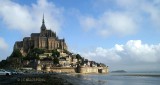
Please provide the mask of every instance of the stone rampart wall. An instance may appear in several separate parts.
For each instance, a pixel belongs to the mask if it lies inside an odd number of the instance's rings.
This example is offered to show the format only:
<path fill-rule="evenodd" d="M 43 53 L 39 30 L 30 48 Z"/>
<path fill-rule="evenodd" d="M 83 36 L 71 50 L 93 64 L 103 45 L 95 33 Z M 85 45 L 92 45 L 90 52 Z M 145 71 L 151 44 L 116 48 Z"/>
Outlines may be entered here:
<path fill-rule="evenodd" d="M 80 69 L 80 73 L 108 73 L 108 67 L 81 67 Z"/>
<path fill-rule="evenodd" d="M 53 67 L 47 70 L 46 68 L 47 71 L 52 72 L 59 72 L 62 73 L 60 72 L 71 73 L 75 73 L 75 68 L 69 67 Z"/>

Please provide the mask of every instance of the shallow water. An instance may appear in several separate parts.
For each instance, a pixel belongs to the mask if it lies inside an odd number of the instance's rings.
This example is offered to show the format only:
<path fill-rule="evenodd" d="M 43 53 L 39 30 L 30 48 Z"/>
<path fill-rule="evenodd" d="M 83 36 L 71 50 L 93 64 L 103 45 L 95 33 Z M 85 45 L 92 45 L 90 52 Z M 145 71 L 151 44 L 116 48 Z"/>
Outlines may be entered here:
<path fill-rule="evenodd" d="M 160 85 L 160 73 L 112 73 L 108 74 L 79 74 L 73 75 L 77 78 L 80 79 L 79 84 L 80 85 L 85 85 L 83 84 L 90 85 Z"/>

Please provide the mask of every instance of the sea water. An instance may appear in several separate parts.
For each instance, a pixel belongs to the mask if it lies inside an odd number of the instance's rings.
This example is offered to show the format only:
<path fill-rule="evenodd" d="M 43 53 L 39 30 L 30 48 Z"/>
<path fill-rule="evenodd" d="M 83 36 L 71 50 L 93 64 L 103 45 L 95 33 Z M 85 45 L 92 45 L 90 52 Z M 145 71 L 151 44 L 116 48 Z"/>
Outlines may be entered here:
<path fill-rule="evenodd" d="M 78 83 L 80 85 L 85 85 L 83 84 L 88 85 L 160 85 L 160 73 L 111 73 L 107 74 L 78 74 L 74 75 L 76 78 L 80 79 Z"/>

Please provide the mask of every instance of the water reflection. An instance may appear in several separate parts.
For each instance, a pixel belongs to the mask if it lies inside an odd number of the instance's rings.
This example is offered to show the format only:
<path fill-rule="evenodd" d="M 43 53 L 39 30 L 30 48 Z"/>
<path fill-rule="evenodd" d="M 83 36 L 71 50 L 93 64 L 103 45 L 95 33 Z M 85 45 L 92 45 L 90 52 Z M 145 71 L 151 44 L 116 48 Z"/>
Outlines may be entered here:
<path fill-rule="evenodd" d="M 97 75 L 93 74 L 82 74 L 84 75 L 80 74 L 75 75 L 76 78 L 83 79 L 83 80 L 79 82 L 85 82 L 86 84 L 87 85 L 159 85 L 160 81 L 160 77 L 150 76 L 146 75 L 148 76 L 144 76 L 144 73 L 143 76 L 135 75 L 131 74 L 127 75 L 121 75 L 123 74 L 119 75 L 114 75 L 110 74 L 108 75 L 100 74 L 102 75 L 95 74 Z"/>

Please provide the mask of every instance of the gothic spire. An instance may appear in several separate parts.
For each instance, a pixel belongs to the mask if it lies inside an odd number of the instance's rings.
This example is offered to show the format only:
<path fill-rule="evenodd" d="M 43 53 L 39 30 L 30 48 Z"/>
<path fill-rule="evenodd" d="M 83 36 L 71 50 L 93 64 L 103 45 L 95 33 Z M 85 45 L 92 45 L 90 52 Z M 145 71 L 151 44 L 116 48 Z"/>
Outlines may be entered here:
<path fill-rule="evenodd" d="M 44 13 L 43 16 L 42 22 L 41 31 L 47 30 L 46 29 L 44 17 Z"/>
<path fill-rule="evenodd" d="M 42 24 L 45 24 L 44 17 L 44 13 L 43 16 Z"/>

